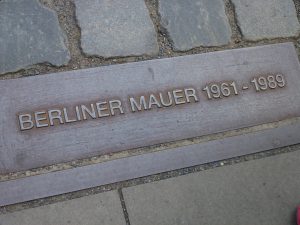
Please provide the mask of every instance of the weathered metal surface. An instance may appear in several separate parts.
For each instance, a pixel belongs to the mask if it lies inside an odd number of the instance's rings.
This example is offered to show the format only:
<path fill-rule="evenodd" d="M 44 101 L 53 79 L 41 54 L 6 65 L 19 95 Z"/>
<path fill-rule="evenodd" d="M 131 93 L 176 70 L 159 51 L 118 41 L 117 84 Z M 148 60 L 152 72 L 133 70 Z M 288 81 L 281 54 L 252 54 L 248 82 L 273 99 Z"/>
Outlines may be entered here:
<path fill-rule="evenodd" d="M 167 150 L 114 160 L 102 163 L 55 172 L 14 180 L 4 182 L 0 182 L 0 206 L 12 204 L 50 196 L 52 196 L 75 191 L 102 185 L 145 176 L 158 173 L 201 164 L 257 152 L 285 146 L 300 143 L 300 122 L 292 124 L 285 125 L 275 128 L 222 139 Z"/>
<path fill-rule="evenodd" d="M 234 50 L 134 63 L 31 77 L 21 79 L 0 81 L 0 173 L 12 172 L 107 153 L 198 136 L 280 120 L 289 117 L 300 116 L 300 76 L 299 63 L 293 44 L 287 43 L 267 46 Z M 171 95 L 172 105 L 167 108 L 167 102 L 156 102 L 160 92 L 164 96 Z M 141 96 L 145 96 L 147 104 L 144 109 L 138 110 L 133 101 L 139 102 Z M 95 111 L 87 113 L 93 106 Z"/>

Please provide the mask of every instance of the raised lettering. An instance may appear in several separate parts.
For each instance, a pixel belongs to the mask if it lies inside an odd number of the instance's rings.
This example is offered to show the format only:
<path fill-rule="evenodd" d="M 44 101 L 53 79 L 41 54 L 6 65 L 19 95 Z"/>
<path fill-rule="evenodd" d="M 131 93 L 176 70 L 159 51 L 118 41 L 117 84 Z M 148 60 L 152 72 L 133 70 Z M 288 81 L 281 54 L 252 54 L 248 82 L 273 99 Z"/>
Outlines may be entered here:
<path fill-rule="evenodd" d="M 132 112 L 135 112 L 136 110 L 141 111 L 143 107 L 144 110 L 148 110 L 147 109 L 145 98 L 144 96 L 140 96 L 139 101 L 139 103 L 136 102 L 135 99 L 131 97 L 129 100 L 130 100 L 130 103 Z"/>
<path fill-rule="evenodd" d="M 161 108 L 161 106 L 155 96 L 156 95 L 151 94 L 149 98 L 149 107 L 147 108 L 151 109 L 152 107 L 152 105 L 156 105 L 156 107 Z"/>
<path fill-rule="evenodd" d="M 119 110 L 120 114 L 124 114 L 124 111 L 122 107 L 121 102 L 120 100 L 113 100 L 109 101 L 109 102 L 111 114 L 113 117 L 115 114 L 114 110 L 117 109 Z"/>
<path fill-rule="evenodd" d="M 60 124 L 63 124 L 64 123 L 62 118 L 62 114 L 61 110 L 55 109 L 57 110 L 49 110 L 48 112 L 50 125 L 53 126 L 54 126 L 54 120 L 58 120 Z"/>
<path fill-rule="evenodd" d="M 49 125 L 48 123 L 39 123 L 42 121 L 46 121 L 47 119 L 46 113 L 45 111 L 41 111 L 39 112 L 35 112 L 34 115 L 37 129 L 38 128 L 50 126 Z M 41 116 L 45 115 L 44 116 L 44 117 Z"/>
<path fill-rule="evenodd" d="M 75 108 L 77 120 L 80 121 L 81 121 L 81 115 L 79 109 L 79 108 L 77 105 Z"/>
<path fill-rule="evenodd" d="M 173 90 L 173 95 L 176 106 L 177 105 L 186 103 L 184 99 L 183 90 L 178 89 L 174 89 L 176 90 Z M 179 95 L 180 94 L 182 95 Z"/>
<path fill-rule="evenodd" d="M 96 103 L 96 107 L 98 112 L 98 116 L 101 118 L 102 117 L 106 117 L 110 115 L 111 114 L 105 113 L 102 112 L 104 111 L 108 111 L 107 102 L 98 102 L 100 103 Z"/>
<path fill-rule="evenodd" d="M 19 120 L 20 127 L 21 131 L 26 130 L 32 129 L 34 127 L 34 123 L 33 123 L 31 114 L 23 114 L 18 116 Z"/>
<path fill-rule="evenodd" d="M 83 113 L 83 119 L 86 120 L 87 120 L 86 112 L 91 118 L 96 119 L 96 114 L 94 106 L 94 104 L 90 104 L 91 108 L 91 110 L 84 105 L 81 105 L 82 115 Z"/>
<path fill-rule="evenodd" d="M 166 107 L 168 107 L 172 105 L 173 104 L 173 100 L 172 97 L 171 92 L 168 91 L 167 93 L 168 95 L 168 103 L 166 103 L 163 97 L 162 93 L 159 93 L 161 104 Z"/>
<path fill-rule="evenodd" d="M 75 119 L 72 120 L 71 118 L 70 120 L 67 112 L 67 109 L 65 108 L 63 108 L 63 112 L 65 120 L 66 123 L 70 123 L 78 121 Z"/>
<path fill-rule="evenodd" d="M 196 90 L 193 88 L 188 88 L 184 89 L 184 90 L 187 102 L 189 103 L 191 102 L 190 98 L 193 98 L 194 102 L 198 102 L 198 99 L 196 94 Z"/>

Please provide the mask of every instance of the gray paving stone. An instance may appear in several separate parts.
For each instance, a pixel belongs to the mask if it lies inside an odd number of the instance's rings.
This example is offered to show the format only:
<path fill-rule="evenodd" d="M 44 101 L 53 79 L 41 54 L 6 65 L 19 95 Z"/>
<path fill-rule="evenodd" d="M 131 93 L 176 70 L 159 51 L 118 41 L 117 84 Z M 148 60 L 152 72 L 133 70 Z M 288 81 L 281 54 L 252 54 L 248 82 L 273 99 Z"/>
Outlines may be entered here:
<path fill-rule="evenodd" d="M 296 206 L 300 204 L 300 169 L 299 165 L 300 153 L 300 148 L 298 151 L 241 163 L 230 166 L 226 166 L 157 182 L 132 187 L 124 189 L 123 192 L 128 212 L 131 225 L 164 225 L 168 224 L 177 225 L 197 225 L 201 224 L 218 225 L 224 224 L 239 225 L 271 225 L 295 224 L 295 214 Z"/>
<path fill-rule="evenodd" d="M 268 38 L 285 37 L 290 37 L 299 35 L 300 30 L 300 26 L 297 18 L 295 6 L 293 0 L 232 0 L 235 6 L 238 22 L 244 37 L 249 40 L 256 40 Z"/>
<path fill-rule="evenodd" d="M 69 53 L 64 43 L 64 36 L 58 22 L 57 15 L 51 10 L 43 6 L 36 0 L 2 0 L 0 3 L 0 74 L 2 73 L 16 71 L 34 64 L 46 62 L 50 63 L 56 66 L 60 66 L 67 63 L 70 58 Z"/>
<path fill-rule="evenodd" d="M 151 55 L 158 52 L 157 36 L 147 8 L 143 0 L 76 0 L 76 14 L 81 30 L 81 45 L 84 52 L 89 55 L 96 55 L 106 57 L 120 56 L 139 55 L 146 54 Z"/>
<path fill-rule="evenodd" d="M 112 192 L 107 192 L 66 201 L 24 210 L 0 215 L 0 225 L 65 225 L 69 224 L 84 225 L 124 225 L 126 224 L 118 194 L 115 190 Z"/>
<path fill-rule="evenodd" d="M 223 0 L 184 0 L 186 1 L 178 0 L 159 0 L 159 12 L 161 16 L 161 23 L 167 30 L 173 42 L 174 48 L 182 51 L 191 49 L 200 46 L 215 46 L 224 45 L 230 42 L 231 34 L 231 30 L 225 11 Z"/>

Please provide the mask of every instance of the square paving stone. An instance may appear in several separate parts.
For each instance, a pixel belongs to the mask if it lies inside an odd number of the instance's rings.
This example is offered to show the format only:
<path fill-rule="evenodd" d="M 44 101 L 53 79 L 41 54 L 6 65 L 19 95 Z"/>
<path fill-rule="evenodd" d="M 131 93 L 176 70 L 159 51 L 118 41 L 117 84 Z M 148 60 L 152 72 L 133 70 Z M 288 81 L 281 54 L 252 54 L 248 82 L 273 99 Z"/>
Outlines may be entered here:
<path fill-rule="evenodd" d="M 81 46 L 84 52 L 89 55 L 94 55 L 106 57 L 120 56 L 141 55 L 145 54 L 150 55 L 154 54 L 158 52 L 157 36 L 147 8 L 143 0 L 76 0 L 76 14 L 81 30 Z"/>
<path fill-rule="evenodd" d="M 70 225 L 68 224 L 77 225 L 126 225 L 119 197 L 117 191 L 112 192 L 107 192 L 66 201 L 20 211 L 0 215 L 0 225 Z"/>
<path fill-rule="evenodd" d="M 8 72 L 16 71 L 34 64 L 47 62 L 57 66 L 67 64 L 70 58 L 69 52 L 64 43 L 65 39 L 65 36 L 60 27 L 56 13 L 40 4 L 38 0 L 2 0 L 0 3 L 0 74 Z"/>
<path fill-rule="evenodd" d="M 238 24 L 241 29 L 243 35 L 245 39 L 251 40 L 255 40 L 271 38 L 284 37 L 291 37 L 299 35 L 300 30 L 300 26 L 297 18 L 295 6 L 293 0 L 231 0 L 234 4 L 237 16 Z"/>
<path fill-rule="evenodd" d="M 295 214 L 296 208 L 300 203 L 300 169 L 299 165 L 300 153 L 300 149 L 293 152 L 265 158 L 217 168 L 191 174 L 157 182 L 132 187 L 124 189 L 123 192 L 128 212 L 131 225 L 164 225 L 168 224 L 177 225 L 197 225 L 201 224 L 218 225 L 271 225 L 280 225 L 295 224 Z"/>
<path fill-rule="evenodd" d="M 161 16 L 161 25 L 166 28 L 172 40 L 175 49 L 183 51 L 186 50 L 201 46 L 215 46 L 224 45 L 230 42 L 231 36 L 231 29 L 225 12 L 225 8 L 223 0 L 159 0 L 159 12 Z"/>

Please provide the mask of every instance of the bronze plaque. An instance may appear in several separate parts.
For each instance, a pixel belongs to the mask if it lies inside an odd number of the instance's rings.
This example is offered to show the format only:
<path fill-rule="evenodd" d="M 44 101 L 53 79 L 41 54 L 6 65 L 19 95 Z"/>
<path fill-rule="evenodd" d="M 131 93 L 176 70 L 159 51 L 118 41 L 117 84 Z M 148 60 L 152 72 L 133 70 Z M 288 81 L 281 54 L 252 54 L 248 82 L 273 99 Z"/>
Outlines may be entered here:
<path fill-rule="evenodd" d="M 300 74 L 298 58 L 292 42 L 273 45 L 170 58 L 81 70 L 10 80 L 0 80 L 0 130 L 0 172 L 4 173 L 29 169 L 56 163 L 108 153 L 215 133 L 300 116 Z"/>

